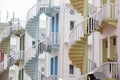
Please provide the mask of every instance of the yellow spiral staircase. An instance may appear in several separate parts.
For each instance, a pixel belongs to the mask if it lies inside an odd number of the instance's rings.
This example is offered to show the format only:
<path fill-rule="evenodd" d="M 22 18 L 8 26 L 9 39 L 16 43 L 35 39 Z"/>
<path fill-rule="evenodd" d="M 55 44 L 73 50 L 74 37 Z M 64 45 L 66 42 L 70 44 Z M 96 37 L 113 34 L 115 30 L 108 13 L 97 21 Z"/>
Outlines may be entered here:
<path fill-rule="evenodd" d="M 102 8 L 98 11 L 94 13 L 88 17 L 88 0 L 70 0 L 71 4 L 73 7 L 73 8 L 77 10 L 77 12 L 82 14 L 84 18 L 85 19 L 81 22 L 75 27 L 74 28 L 71 32 L 70 35 L 70 40 L 69 57 L 70 61 L 71 59 L 72 64 L 76 66 L 78 68 L 79 68 L 82 74 L 86 74 L 87 73 L 88 52 L 88 36 L 92 33 L 96 31 L 98 31 L 102 32 L 102 28 L 106 25 L 111 25 L 116 26 L 117 22 L 117 18 L 116 13 L 117 15 L 117 10 L 116 10 L 117 5 L 112 3 L 106 4 L 104 4 Z M 82 30 L 82 34 L 81 32 Z"/>
<path fill-rule="evenodd" d="M 71 4 L 79 13 L 83 13 L 84 9 L 84 2 L 85 4 L 84 0 L 70 0 Z"/>

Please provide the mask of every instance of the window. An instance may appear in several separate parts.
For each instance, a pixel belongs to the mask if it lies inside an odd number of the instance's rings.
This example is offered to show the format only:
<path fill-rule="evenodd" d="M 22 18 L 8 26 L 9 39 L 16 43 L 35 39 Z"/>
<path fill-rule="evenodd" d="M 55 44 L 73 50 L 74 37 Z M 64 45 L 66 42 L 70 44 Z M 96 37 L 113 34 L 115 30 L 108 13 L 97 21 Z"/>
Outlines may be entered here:
<path fill-rule="evenodd" d="M 74 27 L 74 21 L 70 21 L 70 29 L 71 31 Z"/>
<path fill-rule="evenodd" d="M 35 42 L 36 41 L 32 41 L 32 46 L 34 46 L 33 48 L 35 48 Z"/>
<path fill-rule="evenodd" d="M 108 48 L 108 43 L 109 42 L 105 41 L 105 47 Z"/>
<path fill-rule="evenodd" d="M 9 77 L 9 80 L 12 80 L 12 77 Z"/>
<path fill-rule="evenodd" d="M 73 65 L 69 65 L 69 74 L 74 74 L 74 66 Z"/>
<path fill-rule="evenodd" d="M 116 46 L 116 38 L 114 36 L 113 41 L 113 45 Z"/>
<path fill-rule="evenodd" d="M 43 46 L 40 42 L 38 45 L 38 52 L 41 52 L 39 53 L 43 52 L 42 47 L 43 49 Z M 35 42 L 36 41 L 32 41 L 32 45 L 34 49 L 36 47 Z"/>

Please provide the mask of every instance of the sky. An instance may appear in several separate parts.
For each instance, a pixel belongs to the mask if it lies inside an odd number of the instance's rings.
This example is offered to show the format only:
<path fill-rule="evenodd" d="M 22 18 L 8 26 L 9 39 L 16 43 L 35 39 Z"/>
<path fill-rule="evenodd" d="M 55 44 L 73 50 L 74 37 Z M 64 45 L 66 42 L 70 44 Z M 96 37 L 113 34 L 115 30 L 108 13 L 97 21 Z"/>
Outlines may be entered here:
<path fill-rule="evenodd" d="M 22 18 L 20 19 L 24 21 L 25 19 L 26 21 L 26 16 L 27 12 L 32 6 L 36 4 L 36 0 L 0 0 L 0 17 L 2 22 L 6 22 L 7 13 L 8 11 L 8 19 L 12 18 L 13 17 L 13 13 L 14 13 L 16 18 Z"/>
<path fill-rule="evenodd" d="M 26 21 L 26 16 L 27 12 L 31 7 L 35 5 L 37 0 L 0 0 L 0 21 L 3 22 L 9 21 L 13 16 L 13 12 L 15 14 L 15 18 L 22 18 L 20 19 L 24 21 L 25 19 Z M 51 2 L 54 2 L 54 4 L 58 5 L 60 0 L 54 0 Z M 6 19 L 7 15 L 8 13 L 8 19 Z"/>

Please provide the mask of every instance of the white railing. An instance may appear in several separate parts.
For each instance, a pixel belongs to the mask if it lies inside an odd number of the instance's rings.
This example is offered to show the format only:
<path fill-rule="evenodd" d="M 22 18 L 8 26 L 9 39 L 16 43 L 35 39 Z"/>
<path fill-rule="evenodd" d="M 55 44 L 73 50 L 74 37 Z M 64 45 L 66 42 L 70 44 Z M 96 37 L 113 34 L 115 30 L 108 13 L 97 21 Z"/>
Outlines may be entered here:
<path fill-rule="evenodd" d="M 96 68 L 97 68 L 97 64 L 93 61 L 90 59 L 88 59 L 88 72 L 90 72 Z"/>
<path fill-rule="evenodd" d="M 117 71 L 118 67 L 117 69 L 118 65 L 117 62 L 107 62 L 109 63 L 105 63 L 96 70 L 96 72 L 101 72 L 105 74 L 107 78 L 117 78 L 118 76 L 118 71 L 117 73 L 118 69 Z"/>
<path fill-rule="evenodd" d="M 10 54 L 11 54 L 7 60 L 7 66 L 9 67 L 15 64 L 16 62 L 19 58 L 19 53 L 18 53 L 15 51 L 11 49 L 10 50 Z"/>
<path fill-rule="evenodd" d="M 4 72 L 4 69 L 7 69 L 3 66 L 6 65 L 8 65 L 5 67 L 9 67 L 13 65 L 14 65 L 18 58 L 18 53 L 17 55 L 15 51 L 14 54 L 13 54 L 7 59 L 7 63 L 4 61 L 3 60 L 0 64 L 0 74 L 3 70 Z M 12 50 L 12 52 L 13 52 L 13 51 Z"/>
<path fill-rule="evenodd" d="M 89 15 L 91 15 L 96 12 L 97 12 L 97 7 L 92 4 L 89 4 L 88 7 L 89 10 L 88 11 Z"/>
<path fill-rule="evenodd" d="M 4 69 L 4 62 L 3 60 L 0 64 L 0 74 Z"/>
<path fill-rule="evenodd" d="M 32 19 L 34 15 L 35 16 L 37 11 L 37 9 L 36 11 L 37 7 L 36 9 L 37 5 L 35 5 L 29 9 L 27 13 L 27 22 L 31 17 Z"/>
<path fill-rule="evenodd" d="M 27 15 L 27 21 L 28 21 L 32 18 L 38 14 L 40 14 L 44 12 L 49 8 L 47 7 L 46 6 L 47 5 L 41 4 L 45 6 L 42 6 L 39 8 L 40 12 L 41 13 L 37 13 L 37 4 L 33 6 L 28 10 Z"/>
<path fill-rule="evenodd" d="M 11 27 L 10 28 L 10 35 L 14 34 L 15 32 L 21 29 L 22 29 L 22 27 L 19 22 Z"/>
<path fill-rule="evenodd" d="M 39 71 L 39 80 L 49 80 L 49 78 L 45 76 L 42 72 Z"/>
<path fill-rule="evenodd" d="M 116 4 L 105 4 L 99 11 L 90 16 L 86 18 L 75 27 L 71 32 L 69 37 L 70 41 L 70 45 L 75 42 L 75 41 L 81 39 L 79 38 L 84 36 L 84 34 L 90 34 L 92 30 L 93 31 L 94 31 L 99 27 L 100 27 L 103 20 L 108 19 L 112 19 L 110 18 L 115 19 L 117 19 L 117 13 L 118 15 L 117 9 L 118 5 Z"/>
<path fill-rule="evenodd" d="M 48 77 L 46 77 L 43 73 L 39 72 L 39 80 L 59 80 L 59 79 L 58 75 L 51 75 Z"/>
<path fill-rule="evenodd" d="M 50 75 L 49 78 L 49 80 L 59 80 L 59 79 L 58 75 Z"/>
<path fill-rule="evenodd" d="M 49 40 L 49 35 L 48 37 L 44 38 L 46 39 L 40 40 L 40 42 L 34 45 L 25 52 L 25 57 L 24 55 L 25 59 L 24 57 L 25 61 L 25 65 L 26 63 L 26 62 L 30 60 L 31 58 L 36 56 L 36 48 L 35 50 L 36 45 L 38 45 L 42 43 L 48 42 Z M 45 48 L 40 48 L 43 49 Z M 40 50 L 43 51 L 45 50 Z M 42 46 L 41 45 L 41 47 L 42 47 Z"/>
<path fill-rule="evenodd" d="M 19 24 L 13 24 L 12 26 L 8 27 L 1 31 L 0 36 L 0 42 L 5 38 L 13 34 L 18 30 L 22 28 L 21 27 Z"/>
<path fill-rule="evenodd" d="M 8 27 L 6 28 L 5 29 L 1 31 L 0 36 L 0 43 L 6 36 L 7 38 L 10 34 L 10 28 Z"/>
<path fill-rule="evenodd" d="M 51 39 L 50 43 L 51 41 L 51 45 L 59 45 L 59 34 L 56 32 L 51 32 L 51 37 L 50 37 Z"/>
<path fill-rule="evenodd" d="M 12 49 L 10 49 L 10 54 L 15 56 L 13 58 L 15 59 L 13 60 L 24 59 L 24 50 L 22 50 L 18 51 L 18 52 Z"/>
<path fill-rule="evenodd" d="M 104 63 L 97 68 L 90 72 L 82 76 L 81 76 L 80 80 L 82 80 L 86 78 L 87 78 L 88 74 L 92 74 L 96 72 L 100 72 L 104 74 L 106 77 L 107 78 L 113 78 L 117 79 L 118 77 L 118 63 L 116 62 L 108 62 Z"/>

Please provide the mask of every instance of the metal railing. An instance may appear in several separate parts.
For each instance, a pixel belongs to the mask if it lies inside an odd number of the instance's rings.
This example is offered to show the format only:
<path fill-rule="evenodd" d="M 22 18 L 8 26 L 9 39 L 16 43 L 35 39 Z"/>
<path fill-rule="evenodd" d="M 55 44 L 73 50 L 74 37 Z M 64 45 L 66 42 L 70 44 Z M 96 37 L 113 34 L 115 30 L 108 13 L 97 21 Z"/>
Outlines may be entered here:
<path fill-rule="evenodd" d="M 51 39 L 50 44 L 53 45 L 59 45 L 59 36 L 58 32 L 51 32 L 51 34 L 50 41 Z"/>
<path fill-rule="evenodd" d="M 44 76 L 46 75 L 44 74 L 43 73 L 39 71 L 39 80 L 59 80 L 59 79 L 58 75 L 51 75 L 48 77 Z"/>
<path fill-rule="evenodd" d="M 42 72 L 39 71 L 39 80 L 49 80 L 49 78 L 45 76 Z"/>
<path fill-rule="evenodd" d="M 95 72 L 99 72 L 103 73 L 106 77 L 106 78 L 110 78 L 111 80 L 111 78 L 118 79 L 118 63 L 116 62 L 107 62 L 105 63 L 104 63 L 97 68 L 86 74 L 82 75 L 80 79 L 78 80 L 85 80 L 83 79 L 87 78 L 88 74 L 94 74 Z"/>
<path fill-rule="evenodd" d="M 105 4 L 100 10 L 92 15 L 90 15 L 90 16 L 86 18 L 75 27 L 71 32 L 69 36 L 70 41 L 70 45 L 75 42 L 75 41 L 80 39 L 80 37 L 84 37 L 84 34 L 89 34 L 93 31 L 94 31 L 100 27 L 103 20 L 104 21 L 106 19 L 117 19 L 118 14 L 118 10 L 117 9 L 118 5 L 116 4 Z"/>
<path fill-rule="evenodd" d="M 90 59 L 88 59 L 88 72 L 90 72 L 96 68 L 97 68 L 97 64 L 93 61 Z"/>
<path fill-rule="evenodd" d="M 59 80 L 59 79 L 58 75 L 50 75 L 49 78 L 49 80 Z"/>
<path fill-rule="evenodd" d="M 8 37 L 13 34 L 18 30 L 22 28 L 20 25 L 21 24 L 13 24 L 12 26 L 8 27 L 1 31 L 0 36 L 0 43 L 4 38 Z"/>
<path fill-rule="evenodd" d="M 92 4 L 89 4 L 88 7 L 88 14 L 91 15 L 96 12 L 97 12 L 97 7 Z"/>
<path fill-rule="evenodd" d="M 49 41 L 49 36 L 44 39 L 40 40 L 40 42 L 34 45 L 25 52 L 25 57 L 24 55 L 25 59 L 24 57 L 25 61 L 25 65 L 26 63 L 26 62 L 30 60 L 31 58 L 36 56 L 36 50 L 35 49 L 36 45 L 40 45 L 42 42 L 43 44 Z M 44 50 L 40 50 L 42 51 L 46 50 L 44 49 L 46 48 L 40 48 Z M 41 45 L 41 47 L 42 47 L 42 46 Z"/>
<path fill-rule="evenodd" d="M 9 67 L 15 64 L 18 58 L 18 54 L 16 54 L 16 52 L 11 51 L 15 54 L 13 54 L 10 56 L 9 57 L 7 60 L 7 64 L 5 61 L 2 61 L 0 64 L 0 74 L 3 70 L 4 72 L 4 69 L 7 69 L 3 66 L 6 65 L 8 65 L 5 67 Z"/>
<path fill-rule="evenodd" d="M 11 54 L 7 60 L 7 67 L 9 67 L 15 64 L 16 62 L 19 58 L 19 53 L 18 53 L 12 49 L 10 49 L 10 52 Z"/>
<path fill-rule="evenodd" d="M 49 7 L 50 6 L 46 7 L 47 6 L 43 7 L 45 6 L 40 6 L 39 11 L 40 9 L 40 13 L 37 13 L 37 4 L 36 4 L 30 8 L 27 13 L 27 19 L 26 20 L 28 21 L 32 18 L 38 14 L 40 14 L 46 11 Z M 42 5 L 44 5 L 43 3 Z M 45 3 L 45 5 L 46 5 L 46 4 Z"/>

